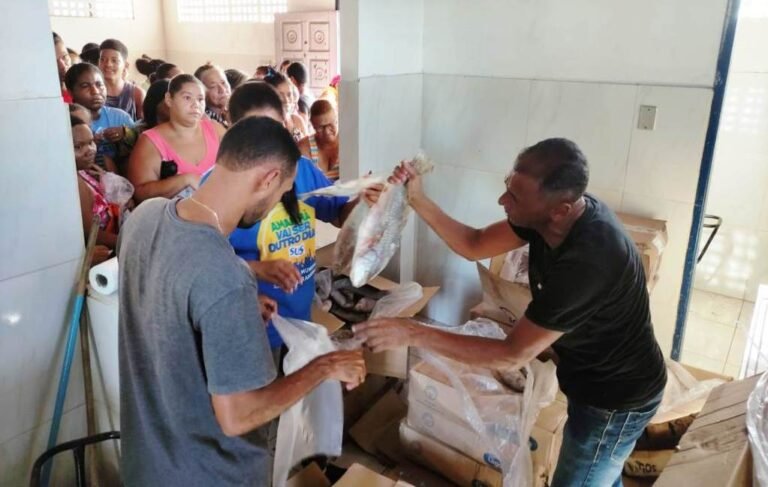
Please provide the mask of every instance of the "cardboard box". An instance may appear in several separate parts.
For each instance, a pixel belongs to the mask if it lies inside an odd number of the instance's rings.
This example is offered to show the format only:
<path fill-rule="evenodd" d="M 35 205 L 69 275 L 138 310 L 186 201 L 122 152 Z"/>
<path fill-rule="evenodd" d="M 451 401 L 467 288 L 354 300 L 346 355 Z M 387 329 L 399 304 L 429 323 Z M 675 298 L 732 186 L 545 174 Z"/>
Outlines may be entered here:
<path fill-rule="evenodd" d="M 710 394 L 701 412 L 681 440 L 677 451 L 671 458 L 655 485 L 659 487 L 679 487 L 685 485 L 694 485 L 698 487 L 750 487 L 752 483 L 752 467 L 746 425 L 746 402 L 760 376 L 755 376 L 742 380 L 724 384 L 714 389 Z"/>
<path fill-rule="evenodd" d="M 540 411 L 531 434 L 532 440 L 530 444 L 531 450 L 533 479 L 535 487 L 543 487 L 550 484 L 556 467 L 563 438 L 563 431 L 567 417 L 567 398 L 559 391 L 554 402 Z"/>
<path fill-rule="evenodd" d="M 408 350 L 406 346 L 401 348 L 378 353 L 373 353 L 366 350 L 364 354 L 368 373 L 404 379 L 407 377 L 408 363 Z M 318 308 L 313 303 L 312 312 L 312 321 L 324 326 L 330 334 L 347 324 L 342 320 L 333 315 Z M 437 292 L 440 287 L 423 287 L 423 294 L 421 299 L 400 313 L 396 317 L 410 318 L 420 312 Z M 368 284 L 380 290 L 391 290 L 399 285 L 395 282 L 380 276 L 376 276 Z"/>
<path fill-rule="evenodd" d="M 623 470 L 624 474 L 633 477 L 649 477 L 654 478 L 659 476 L 664 469 L 675 452 L 674 448 L 665 450 L 647 451 L 637 450 L 633 452 L 625 462 Z"/>
<path fill-rule="evenodd" d="M 345 474 L 332 486 L 335 487 L 358 487 L 362 486 L 371 487 L 413 487 L 412 485 L 401 480 L 394 480 L 388 477 L 375 472 L 359 464 L 352 464 Z M 331 487 L 331 483 L 316 464 L 313 462 L 287 481 L 286 487 Z"/>
<path fill-rule="evenodd" d="M 400 437 L 406 456 L 416 462 L 440 474 L 460 487 L 473 487 L 480 485 L 491 487 L 502 487 L 502 476 L 501 472 L 478 462 L 464 455 L 450 447 L 428 436 L 424 435 L 409 427 L 406 422 L 401 422 L 400 427 Z"/>
<path fill-rule="evenodd" d="M 649 291 L 651 291 L 657 280 L 662 254 L 667 244 L 668 238 L 665 221 L 641 217 L 624 213 L 617 213 L 617 215 L 624 225 L 626 229 L 635 243 L 639 251 L 647 279 Z"/>
<path fill-rule="evenodd" d="M 360 418 L 349 430 L 349 435 L 362 449 L 371 454 L 377 454 L 377 449 L 376 444 L 378 440 L 386 431 L 389 426 L 397 423 L 406 416 L 407 408 L 406 404 L 391 388 L 384 396 L 371 407 L 369 411 Z"/>

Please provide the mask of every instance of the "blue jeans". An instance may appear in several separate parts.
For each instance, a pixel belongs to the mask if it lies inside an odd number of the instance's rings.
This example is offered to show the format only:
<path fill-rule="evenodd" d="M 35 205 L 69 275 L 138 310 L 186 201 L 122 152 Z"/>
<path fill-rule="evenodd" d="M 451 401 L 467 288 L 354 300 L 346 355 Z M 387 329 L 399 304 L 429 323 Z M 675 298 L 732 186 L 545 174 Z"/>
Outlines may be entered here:
<path fill-rule="evenodd" d="M 601 409 L 568 401 L 568 418 L 564 428 L 563 442 L 551 487 L 622 487 L 621 475 L 624 463 L 633 450 L 636 442 L 660 405 L 662 394 L 640 407 L 629 410 L 611 410 Z"/>

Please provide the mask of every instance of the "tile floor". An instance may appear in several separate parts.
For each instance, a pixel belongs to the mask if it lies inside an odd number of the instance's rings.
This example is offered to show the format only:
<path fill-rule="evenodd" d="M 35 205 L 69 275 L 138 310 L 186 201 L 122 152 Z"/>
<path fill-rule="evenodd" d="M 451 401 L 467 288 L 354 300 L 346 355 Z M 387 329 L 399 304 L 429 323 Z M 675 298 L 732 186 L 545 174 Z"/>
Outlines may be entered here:
<path fill-rule="evenodd" d="M 737 378 L 739 374 L 749 328 L 755 303 L 700 290 L 693 289 L 691 300 L 681 362 L 703 369 Z"/>

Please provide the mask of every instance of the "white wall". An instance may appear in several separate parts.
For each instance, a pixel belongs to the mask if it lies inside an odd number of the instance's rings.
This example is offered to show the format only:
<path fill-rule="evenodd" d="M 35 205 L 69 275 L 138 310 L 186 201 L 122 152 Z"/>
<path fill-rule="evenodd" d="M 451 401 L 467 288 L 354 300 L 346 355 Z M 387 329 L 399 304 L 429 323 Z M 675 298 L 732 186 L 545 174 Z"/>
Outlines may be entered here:
<path fill-rule="evenodd" d="M 755 302 L 758 284 L 768 284 L 768 158 L 768 52 L 762 48 L 768 41 L 768 11 L 749 9 L 760 2 L 743 1 L 742 13 L 746 14 L 740 16 L 733 49 L 733 54 L 711 176 L 706 212 L 723 217 L 723 225 L 701 263 L 696 266 L 695 288 L 747 301 Z M 704 230 L 701 237 L 702 245 L 709 234 L 709 230 Z"/>
<path fill-rule="evenodd" d="M 64 337 L 70 311 L 70 303 L 83 244 L 74 162 L 67 110 L 60 97 L 46 0 L 30 0 L 22 2 L 6 2 L 0 26 L 5 42 L 0 42 L 0 60 L 16 68 L 0 72 L 0 109 L 9 115 L 0 120 L 0 153 L 5 154 L 0 169 L 0 332 L 0 485 L 27 485 L 30 466 L 46 446 L 64 345 Z M 59 441 L 85 436 L 82 376 L 81 368 L 77 360 L 73 367 Z M 19 56 L 19 46 L 24 46 L 24 56 Z M 61 463 L 70 466 L 70 457 Z M 57 468 L 60 477 L 66 473 Z"/>
<path fill-rule="evenodd" d="M 275 63 L 275 37 L 273 24 L 249 23 L 245 24 L 229 23 L 215 23 L 203 24 L 178 22 L 177 0 L 162 0 L 165 23 L 165 37 L 168 60 L 180 66 L 187 72 L 192 72 L 208 60 L 225 68 L 237 68 L 251 75 L 259 65 Z M 332 11 L 335 7 L 335 0 L 288 0 L 288 12 Z"/>
<path fill-rule="evenodd" d="M 348 178 L 354 171 L 389 167 L 419 145 L 440 164 L 425 180 L 427 190 L 450 214 L 477 227 L 505 217 L 496 202 L 517 153 L 524 147 L 550 136 L 570 137 L 582 147 L 591 163 L 591 190 L 616 210 L 667 220 L 670 238 L 651 303 L 658 337 L 665 351 L 670 349 L 696 186 L 711 99 L 716 60 L 726 5 L 726 0 L 625 2 L 582 0 L 570 2 L 514 0 L 383 2 L 349 0 L 341 3 L 342 39 L 351 27 L 358 30 L 356 60 L 343 59 L 342 123 L 342 161 L 359 161 L 341 169 Z M 464 321 L 468 309 L 481 298 L 474 265 L 456 256 L 420 221 L 417 226 L 416 278 L 426 285 L 442 285 L 442 290 L 426 309 L 430 317 L 449 324 Z M 645 103 L 659 107 L 655 131 L 636 130 L 638 108 Z M 416 109 L 417 76 L 412 74 L 421 61 L 421 127 L 406 117 Z M 417 19 L 423 19 L 422 51 L 406 36 L 418 31 Z M 413 85 L 388 94 L 386 88 L 413 75 Z M 356 22 L 344 21 L 347 8 L 356 12 Z M 370 99 L 362 95 L 366 85 L 377 86 Z M 390 44 L 386 53 L 380 53 L 382 40 Z M 361 72 L 353 72 L 349 61 L 355 61 Z M 358 101 L 354 108 L 344 104 L 351 98 Z"/>
<path fill-rule="evenodd" d="M 163 15 L 161 0 L 133 0 L 134 10 L 134 19 L 107 19 L 99 18 L 51 17 L 51 28 L 62 36 L 67 46 L 79 52 L 84 44 L 91 42 L 99 43 L 108 38 L 116 38 L 125 43 L 129 50 L 129 62 L 131 62 L 131 79 L 140 83 L 144 83 L 145 77 L 136 71 L 132 61 L 144 54 L 154 58 L 166 58 L 166 41 L 164 35 Z"/>

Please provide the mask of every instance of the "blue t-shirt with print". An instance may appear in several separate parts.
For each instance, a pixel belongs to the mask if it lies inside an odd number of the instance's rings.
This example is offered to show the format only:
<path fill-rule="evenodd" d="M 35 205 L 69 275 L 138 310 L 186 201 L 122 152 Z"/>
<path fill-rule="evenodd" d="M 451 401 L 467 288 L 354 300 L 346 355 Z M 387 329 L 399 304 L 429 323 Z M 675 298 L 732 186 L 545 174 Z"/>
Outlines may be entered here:
<path fill-rule="evenodd" d="M 313 197 L 298 203 L 302 222 L 298 225 L 294 225 L 282 204 L 278 203 L 261 221 L 248 229 L 235 228 L 229 239 L 237 255 L 247 261 L 288 260 L 297 266 L 304 281 L 290 295 L 274 284 L 262 281 L 258 283 L 259 294 L 270 297 L 277 302 L 279 315 L 286 317 L 309 320 L 311 316 L 311 308 L 315 290 L 314 275 L 316 270 L 315 255 L 315 219 L 331 223 L 338 219 L 342 208 L 349 199 L 345 197 Z M 296 191 L 298 195 L 334 184 L 309 160 L 302 156 L 298 161 L 295 182 Z M 267 328 L 271 348 L 280 347 L 283 343 L 282 339 L 270 322 Z M 207 173 L 202 179 L 203 183 L 207 178 Z"/>
<path fill-rule="evenodd" d="M 128 113 L 118 108 L 103 106 L 99 111 L 99 118 L 92 121 L 90 125 L 94 135 L 100 133 L 107 128 L 125 126 L 131 128 L 135 128 L 135 122 Z M 97 157 L 105 155 L 114 159 L 117 152 L 115 144 L 107 141 L 102 140 L 97 146 Z"/>

